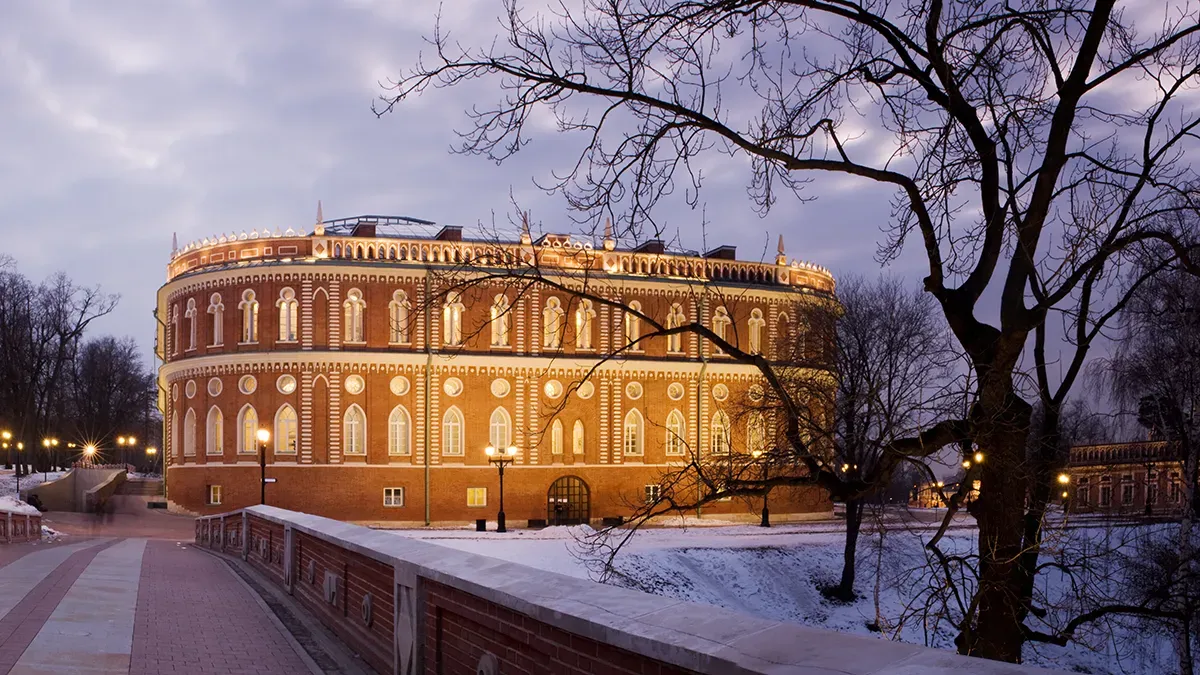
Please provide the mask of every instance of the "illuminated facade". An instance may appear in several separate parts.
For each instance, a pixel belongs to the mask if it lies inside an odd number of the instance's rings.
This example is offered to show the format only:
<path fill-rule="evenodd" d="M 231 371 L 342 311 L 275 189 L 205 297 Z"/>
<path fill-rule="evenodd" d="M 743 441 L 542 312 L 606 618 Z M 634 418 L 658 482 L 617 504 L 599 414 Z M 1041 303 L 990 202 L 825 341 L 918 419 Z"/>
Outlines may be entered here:
<path fill-rule="evenodd" d="M 430 229 L 425 221 L 371 216 L 316 223 L 311 232 L 256 232 L 208 239 L 174 250 L 157 302 L 167 491 L 171 508 L 192 513 L 222 512 L 260 501 L 257 428 L 272 431 L 266 448 L 268 504 L 357 522 L 444 523 L 495 517 L 498 497 L 497 470 L 486 462 L 485 446 L 517 447 L 516 461 L 506 472 L 504 501 L 509 521 L 576 522 L 628 515 L 638 503 L 657 494 L 659 478 L 693 453 L 737 454 L 765 441 L 760 420 L 739 418 L 734 403 L 762 386 L 754 368 L 734 363 L 692 333 L 640 339 L 642 320 L 621 308 L 633 308 L 669 327 L 700 320 L 744 349 L 767 354 L 802 343 L 808 314 L 828 308 L 835 281 L 825 269 L 779 257 L 774 264 L 736 261 L 729 246 L 702 255 L 669 252 L 657 242 L 622 250 L 609 235 L 597 246 L 555 234 L 506 242 L 465 240 L 461 228 Z M 782 518 L 830 513 L 828 497 L 815 487 L 772 492 L 772 511 Z M 542 283 L 516 284 L 501 271 L 534 268 L 545 278 L 593 294 L 589 300 Z M 724 518 L 755 514 L 760 505 L 731 500 L 703 509 Z"/>

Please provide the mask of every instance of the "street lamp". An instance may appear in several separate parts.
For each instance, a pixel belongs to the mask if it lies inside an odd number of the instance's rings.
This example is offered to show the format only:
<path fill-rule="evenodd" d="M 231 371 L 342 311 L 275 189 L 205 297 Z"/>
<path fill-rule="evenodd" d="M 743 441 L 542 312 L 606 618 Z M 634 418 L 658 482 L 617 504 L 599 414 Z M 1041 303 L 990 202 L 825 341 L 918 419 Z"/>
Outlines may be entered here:
<path fill-rule="evenodd" d="M 499 475 L 499 486 L 500 490 L 497 533 L 506 533 L 506 527 L 504 507 L 504 487 L 503 479 L 505 466 L 513 463 L 518 449 L 514 446 L 510 446 L 506 449 L 500 450 L 490 445 L 484 449 L 489 461 L 498 467 Z"/>
<path fill-rule="evenodd" d="M 266 452 L 267 444 L 270 439 L 270 431 L 264 428 L 260 428 L 257 432 L 256 436 L 259 443 L 260 483 L 260 504 L 265 505 L 266 486 L 268 481 L 265 474 L 266 466 Z"/>
<path fill-rule="evenodd" d="M 90 465 L 94 460 L 94 458 L 97 453 L 97 447 L 93 444 L 88 444 L 83 447 L 84 459 L 85 464 Z"/>
<path fill-rule="evenodd" d="M 763 502 L 760 525 L 762 527 L 770 527 L 768 503 L 767 504 L 768 494 L 764 485 Z M 767 477 L 767 462 L 761 462 L 761 478 L 765 485 Z M 757 462 L 763 455 L 762 449 L 753 449 L 751 453 L 752 458 Z"/>
<path fill-rule="evenodd" d="M 151 467 L 152 471 L 157 471 L 157 448 L 152 446 L 148 446 L 145 450 L 146 454 L 151 458 Z"/>
<path fill-rule="evenodd" d="M 974 453 L 973 459 L 975 463 L 978 464 L 982 463 L 984 460 L 984 454 L 978 451 Z"/>

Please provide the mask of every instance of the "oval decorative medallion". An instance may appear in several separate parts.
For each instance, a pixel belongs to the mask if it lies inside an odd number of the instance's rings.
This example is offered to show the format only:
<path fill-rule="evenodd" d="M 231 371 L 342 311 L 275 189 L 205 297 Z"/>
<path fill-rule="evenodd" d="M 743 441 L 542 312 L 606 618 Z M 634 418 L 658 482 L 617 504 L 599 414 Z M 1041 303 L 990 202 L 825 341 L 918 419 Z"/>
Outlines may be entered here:
<path fill-rule="evenodd" d="M 728 387 L 724 384 L 718 384 L 713 387 L 712 392 L 713 398 L 719 401 L 723 401 L 727 399 L 729 395 Z"/>
<path fill-rule="evenodd" d="M 495 397 L 502 398 L 508 395 L 511 390 L 511 385 L 506 379 L 500 378 L 496 378 L 491 384 L 490 388 L 491 392 Z"/>
<path fill-rule="evenodd" d="M 195 380 L 189 380 L 185 386 L 185 394 L 188 399 L 194 398 L 197 392 L 197 386 Z"/>
<path fill-rule="evenodd" d="M 563 393 L 563 385 L 557 380 L 548 380 L 544 386 L 544 391 L 547 397 L 554 399 L 560 398 Z"/>
<path fill-rule="evenodd" d="M 684 396 L 685 392 L 684 386 L 678 382 L 672 382 L 667 389 L 667 395 L 672 400 L 678 401 Z"/>
<path fill-rule="evenodd" d="M 220 395 L 223 389 L 223 382 L 218 378 L 212 378 L 208 381 L 207 388 L 208 394 L 215 397 Z"/>
<path fill-rule="evenodd" d="M 410 382 L 405 376 L 397 375 L 391 379 L 389 386 L 391 392 L 395 395 L 402 396 L 408 393 L 410 389 Z"/>
<path fill-rule="evenodd" d="M 252 394 L 256 389 L 257 385 L 256 378 L 252 375 L 244 375 L 239 380 L 239 385 L 238 383 L 239 391 L 243 394 Z"/>
<path fill-rule="evenodd" d="M 461 380 L 455 377 L 446 379 L 443 385 L 443 390 L 445 394 L 451 397 L 457 397 L 463 392 L 463 384 Z"/>
<path fill-rule="evenodd" d="M 640 382 L 630 382 L 626 385 L 625 392 L 627 397 L 634 400 L 641 399 L 643 392 L 643 388 Z"/>
<path fill-rule="evenodd" d="M 590 399 L 594 394 L 595 386 L 590 380 L 580 384 L 576 390 L 576 395 L 582 399 Z"/>
<path fill-rule="evenodd" d="M 360 375 L 354 374 L 347 377 L 344 382 L 344 387 L 347 392 L 353 395 L 361 394 L 365 388 L 365 381 Z"/>

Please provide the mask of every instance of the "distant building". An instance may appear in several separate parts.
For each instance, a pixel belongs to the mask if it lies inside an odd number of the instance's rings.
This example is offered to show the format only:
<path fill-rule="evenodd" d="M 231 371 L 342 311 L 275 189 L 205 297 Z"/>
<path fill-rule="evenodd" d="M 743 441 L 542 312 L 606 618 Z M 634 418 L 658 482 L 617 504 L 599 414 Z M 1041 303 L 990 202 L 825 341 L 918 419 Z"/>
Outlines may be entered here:
<path fill-rule="evenodd" d="M 1184 500 L 1183 468 L 1174 444 L 1164 441 L 1133 442 L 1071 447 L 1065 487 L 1067 509 L 1073 513 L 1093 513 L 1123 515 L 1173 515 L 1182 512 Z"/>
<path fill-rule="evenodd" d="M 659 476 L 685 465 L 691 451 L 734 457 L 766 442 L 761 419 L 738 417 L 735 407 L 742 397 L 761 397 L 763 384 L 756 368 L 735 363 L 692 333 L 639 340 L 641 320 L 624 308 L 636 308 L 668 327 L 697 319 L 751 351 L 766 354 L 826 354 L 829 348 L 806 329 L 833 297 L 834 279 L 826 269 L 779 256 L 768 262 L 737 261 L 728 245 L 703 254 L 668 250 L 658 241 L 620 248 L 611 233 L 595 243 L 558 234 L 504 241 L 465 238 L 462 228 L 376 215 L 325 222 L 319 217 L 311 229 L 214 236 L 173 250 L 157 300 L 167 495 L 171 508 L 206 515 L 260 502 L 258 429 L 272 432 L 266 450 L 268 504 L 357 522 L 458 522 L 495 517 L 500 498 L 497 472 L 484 448 L 516 446 L 515 463 L 505 471 L 504 502 L 509 521 L 585 522 L 626 515 L 659 492 Z M 831 512 L 829 496 L 816 486 L 773 491 L 770 510 L 782 516 Z M 505 275 L 505 269 L 528 265 L 567 287 L 588 287 L 605 302 L 579 299 L 547 284 L 524 285 Z M 732 500 L 705 507 L 704 515 L 757 517 L 760 501 Z M 454 273 L 485 277 L 457 292 L 449 284 Z"/>
<path fill-rule="evenodd" d="M 915 508 L 940 508 L 948 506 L 948 500 L 960 490 L 961 480 L 949 482 L 941 481 L 924 482 L 913 486 L 908 506 Z M 974 480 L 971 488 L 967 493 L 963 505 L 968 504 L 978 498 L 980 487 L 980 480 Z"/>

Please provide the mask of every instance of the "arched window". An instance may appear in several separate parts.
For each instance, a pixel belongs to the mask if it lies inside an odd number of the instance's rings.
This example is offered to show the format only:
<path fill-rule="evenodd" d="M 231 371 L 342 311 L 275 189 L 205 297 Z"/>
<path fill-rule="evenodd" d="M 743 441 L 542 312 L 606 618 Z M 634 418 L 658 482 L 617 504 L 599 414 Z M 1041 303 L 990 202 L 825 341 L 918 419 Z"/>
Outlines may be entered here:
<path fill-rule="evenodd" d="M 730 337 L 727 332 L 731 322 L 728 312 L 725 307 L 722 306 L 715 309 L 712 321 L 712 330 L 716 337 L 722 340 L 728 341 Z M 720 354 L 723 350 L 719 346 L 715 346 L 716 351 Z"/>
<path fill-rule="evenodd" d="M 629 455 L 642 455 L 644 446 L 644 421 L 640 412 L 635 408 L 629 411 L 625 417 L 624 422 L 624 429 L 623 440 L 624 454 Z"/>
<path fill-rule="evenodd" d="M 223 455 L 223 416 L 219 408 L 213 406 L 208 413 L 206 424 L 206 454 L 211 455 Z"/>
<path fill-rule="evenodd" d="M 766 426 L 764 417 L 762 413 L 755 413 L 750 416 L 747 425 L 747 443 L 746 452 L 751 453 L 757 450 L 765 453 L 769 450 L 766 446 Z"/>
<path fill-rule="evenodd" d="M 238 414 L 238 452 L 245 454 L 253 454 L 257 453 L 256 441 L 256 436 L 258 428 L 258 418 L 255 409 L 247 403 Z"/>
<path fill-rule="evenodd" d="M 462 456 L 464 445 L 464 423 L 462 414 L 457 407 L 452 407 L 444 414 L 442 428 L 443 456 Z"/>
<path fill-rule="evenodd" d="M 389 415 L 388 431 L 388 446 L 390 455 L 411 455 L 411 419 L 409 413 L 403 405 L 397 405 Z"/>
<path fill-rule="evenodd" d="M 184 456 L 195 456 L 196 452 L 196 428 L 197 424 L 196 415 L 194 409 L 188 409 L 184 420 L 183 443 L 183 448 Z"/>
<path fill-rule="evenodd" d="M 344 453 L 348 455 L 366 455 L 366 417 L 364 411 L 356 404 L 352 404 L 347 410 L 344 416 L 343 427 L 343 441 Z"/>
<path fill-rule="evenodd" d="M 730 424 L 728 415 L 722 411 L 714 411 L 711 422 L 710 451 L 713 454 L 729 454 L 731 445 L 730 432 Z"/>
<path fill-rule="evenodd" d="M 259 303 L 256 298 L 255 290 L 248 289 L 243 292 L 238 308 L 241 314 L 241 343 L 254 343 L 258 341 L 258 325 Z"/>
<path fill-rule="evenodd" d="M 583 299 L 576 310 L 575 315 L 576 349 L 589 350 L 593 348 L 593 328 L 596 312 L 590 299 Z"/>
<path fill-rule="evenodd" d="M 749 351 L 753 354 L 761 354 L 762 350 L 761 346 L 762 330 L 766 323 L 761 309 L 755 308 L 751 312 L 748 322 L 748 329 Z"/>
<path fill-rule="evenodd" d="M 636 344 L 640 336 L 640 317 L 635 314 L 641 312 L 641 303 L 635 300 L 628 303 L 629 310 L 624 313 L 624 330 L 626 339 L 626 343 L 631 351 L 640 351 L 640 346 Z"/>
<path fill-rule="evenodd" d="M 210 297 L 210 302 L 207 311 L 211 318 L 210 323 L 211 332 L 210 339 L 210 346 L 219 346 L 223 344 L 223 317 L 224 307 L 221 296 L 217 293 L 213 293 Z"/>
<path fill-rule="evenodd" d="M 195 349 L 197 342 L 197 310 L 195 298 L 189 298 L 187 302 L 187 307 L 184 315 L 188 323 L 189 333 L 188 350 Z"/>
<path fill-rule="evenodd" d="M 347 294 L 347 298 L 343 304 L 344 314 L 343 318 L 344 324 L 344 338 L 346 342 L 365 342 L 364 317 L 366 304 L 361 291 L 357 289 L 350 289 Z"/>
<path fill-rule="evenodd" d="M 565 313 L 561 305 L 561 301 L 556 297 L 549 297 L 543 310 L 542 317 L 542 328 L 543 338 L 542 343 L 544 348 L 558 349 L 562 347 L 563 337 L 565 326 Z"/>
<path fill-rule="evenodd" d="M 683 415 L 677 410 L 672 410 L 669 414 L 666 421 L 666 433 L 665 452 L 669 455 L 683 455 L 685 451 L 685 423 Z"/>
<path fill-rule="evenodd" d="M 410 302 L 405 292 L 401 290 L 396 290 L 389 305 L 389 341 L 393 344 L 406 344 L 410 342 Z"/>
<path fill-rule="evenodd" d="M 793 345 L 791 339 L 791 330 L 790 319 L 788 314 L 781 312 L 777 320 L 776 332 L 774 338 L 772 351 L 776 360 L 795 360 L 799 353 L 803 351 L 802 345 L 803 337 L 799 338 L 800 345 Z M 790 353 L 788 351 L 794 348 L 798 349 L 798 352 Z"/>
<path fill-rule="evenodd" d="M 178 303 L 173 306 L 171 318 L 172 324 L 172 338 L 173 342 L 172 346 L 175 354 L 180 353 L 182 338 L 180 327 L 180 315 Z"/>
<path fill-rule="evenodd" d="M 280 296 L 277 304 L 279 315 L 279 342 L 295 342 L 298 338 L 298 302 L 294 290 L 290 288 L 285 288 L 280 291 Z"/>
<path fill-rule="evenodd" d="M 464 306 L 461 300 L 461 295 L 457 292 L 449 292 L 446 298 L 446 302 L 443 308 L 443 344 L 455 346 L 462 344 L 463 336 L 462 324 L 463 320 Z"/>
<path fill-rule="evenodd" d="M 578 455 L 585 455 L 585 429 L 582 420 L 576 420 L 573 427 L 573 454 Z"/>
<path fill-rule="evenodd" d="M 503 450 L 512 445 L 511 434 L 511 420 L 509 415 L 505 408 L 499 407 L 492 412 L 489 423 L 489 445 L 499 450 Z"/>
<path fill-rule="evenodd" d="M 556 418 L 551 425 L 551 449 L 552 455 L 563 455 L 564 432 L 563 423 Z"/>
<path fill-rule="evenodd" d="M 181 457 L 182 450 L 181 437 L 181 432 L 179 424 L 179 418 L 177 410 L 172 412 L 171 425 L 171 454 L 177 459 Z"/>
<path fill-rule="evenodd" d="M 678 328 L 682 326 L 686 323 L 686 315 L 681 304 L 677 303 L 671 305 L 667 318 L 666 329 Z M 682 353 L 682 333 L 667 335 L 667 351 L 673 353 Z"/>
<path fill-rule="evenodd" d="M 491 346 L 498 347 L 510 347 L 510 338 L 511 312 L 509 301 L 505 295 L 500 294 L 495 296 L 490 309 L 490 318 Z"/>
<path fill-rule="evenodd" d="M 279 454 L 296 454 L 298 443 L 298 415 L 290 404 L 285 404 L 279 408 L 275 417 L 274 444 L 274 453 Z"/>

